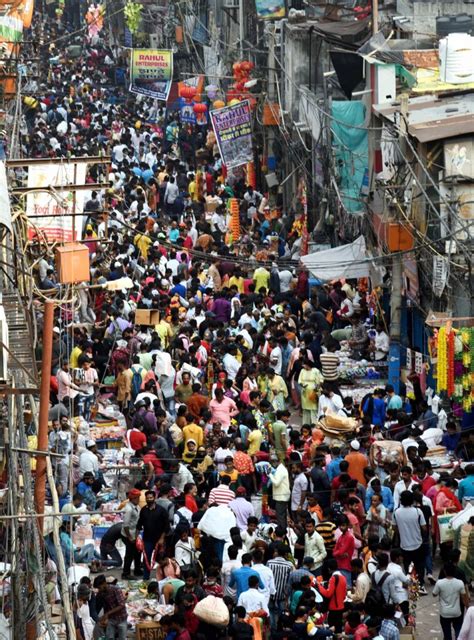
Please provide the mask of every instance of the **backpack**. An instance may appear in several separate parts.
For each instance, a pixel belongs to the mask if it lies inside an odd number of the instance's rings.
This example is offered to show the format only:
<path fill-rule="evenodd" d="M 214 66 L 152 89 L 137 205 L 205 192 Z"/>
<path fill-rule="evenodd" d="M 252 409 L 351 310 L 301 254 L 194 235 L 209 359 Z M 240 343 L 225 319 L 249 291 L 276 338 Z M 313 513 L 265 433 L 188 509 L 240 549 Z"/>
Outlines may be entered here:
<path fill-rule="evenodd" d="M 387 578 L 391 575 L 387 570 L 385 572 L 377 584 L 375 580 L 375 573 L 371 576 L 372 585 L 365 599 L 365 607 L 369 615 L 376 615 L 386 603 L 383 593 L 382 587 Z"/>
<path fill-rule="evenodd" d="M 134 369 L 135 365 L 131 367 L 132 374 L 131 389 L 132 399 L 134 400 L 140 392 L 141 386 L 143 381 L 142 376 L 143 367 L 139 366 L 139 369 Z"/>

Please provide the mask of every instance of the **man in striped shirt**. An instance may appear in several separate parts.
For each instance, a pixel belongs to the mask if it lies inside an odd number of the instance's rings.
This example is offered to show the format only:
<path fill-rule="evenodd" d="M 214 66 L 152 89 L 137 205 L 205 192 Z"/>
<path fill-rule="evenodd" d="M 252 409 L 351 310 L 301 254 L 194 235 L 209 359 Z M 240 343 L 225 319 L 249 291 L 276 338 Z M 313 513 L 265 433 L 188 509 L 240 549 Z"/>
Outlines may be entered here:
<path fill-rule="evenodd" d="M 326 351 L 320 355 L 321 371 L 325 383 L 337 392 L 338 368 L 340 361 L 335 352 L 339 348 L 337 342 L 329 338 L 329 340 L 325 343 Z"/>
<path fill-rule="evenodd" d="M 209 496 L 209 505 L 215 504 L 222 505 L 227 505 L 235 499 L 235 493 L 229 487 L 231 480 L 230 476 L 224 474 L 221 478 L 221 483 L 216 487 L 211 490 Z"/>
<path fill-rule="evenodd" d="M 293 564 L 284 558 L 290 551 L 287 545 L 281 544 L 276 547 L 273 559 L 269 560 L 267 565 L 273 572 L 275 584 L 275 595 L 270 604 L 271 624 L 272 630 L 275 630 L 278 618 L 284 610 L 288 593 L 289 575 L 294 569 Z"/>
<path fill-rule="evenodd" d="M 337 528 L 335 524 L 331 520 L 332 511 L 331 508 L 325 508 L 323 511 L 323 520 L 319 522 L 316 526 L 316 530 L 323 539 L 327 554 L 328 557 L 332 557 L 332 553 L 335 546 L 335 532 Z"/>

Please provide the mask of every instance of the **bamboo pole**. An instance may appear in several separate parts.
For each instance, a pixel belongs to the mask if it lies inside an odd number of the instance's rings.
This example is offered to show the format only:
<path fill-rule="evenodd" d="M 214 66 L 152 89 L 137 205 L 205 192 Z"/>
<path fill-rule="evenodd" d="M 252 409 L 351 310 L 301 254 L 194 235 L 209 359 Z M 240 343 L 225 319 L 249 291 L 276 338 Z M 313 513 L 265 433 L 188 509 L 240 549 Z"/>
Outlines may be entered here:
<path fill-rule="evenodd" d="M 53 525 L 53 538 L 56 551 L 56 555 L 60 580 L 60 589 L 65 616 L 66 624 L 68 632 L 68 637 L 72 639 L 76 639 L 76 631 L 69 593 L 67 576 L 63 554 L 60 543 L 59 525 L 59 521 L 54 518 Z M 50 458 L 46 456 L 46 473 L 52 497 L 53 506 L 56 511 L 59 511 L 59 501 L 57 492 Z"/>

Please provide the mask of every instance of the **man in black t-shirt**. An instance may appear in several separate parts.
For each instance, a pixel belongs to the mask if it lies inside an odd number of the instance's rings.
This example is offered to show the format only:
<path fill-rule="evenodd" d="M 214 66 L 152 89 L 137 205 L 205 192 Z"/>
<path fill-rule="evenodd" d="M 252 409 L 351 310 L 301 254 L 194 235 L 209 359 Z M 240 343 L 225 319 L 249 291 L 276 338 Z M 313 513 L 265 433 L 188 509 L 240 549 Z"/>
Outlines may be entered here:
<path fill-rule="evenodd" d="M 236 622 L 231 625 L 229 629 L 229 633 L 230 637 L 234 640 L 253 640 L 254 636 L 254 632 L 252 626 L 245 621 L 246 616 L 246 612 L 245 608 L 241 606 L 237 606 L 235 609 Z"/>
<path fill-rule="evenodd" d="M 101 539 L 100 548 L 101 561 L 104 565 L 116 567 L 122 567 L 122 558 L 116 547 L 116 543 L 121 538 L 122 522 L 118 522 L 110 527 Z"/>
<path fill-rule="evenodd" d="M 144 558 L 144 581 L 149 579 L 152 566 L 153 557 L 156 553 L 155 549 L 159 543 L 164 544 L 166 534 L 170 530 L 168 512 L 162 507 L 156 504 L 156 495 L 154 491 L 148 491 L 145 493 L 146 505 L 141 509 L 137 526 L 137 533 L 143 528 Z"/>

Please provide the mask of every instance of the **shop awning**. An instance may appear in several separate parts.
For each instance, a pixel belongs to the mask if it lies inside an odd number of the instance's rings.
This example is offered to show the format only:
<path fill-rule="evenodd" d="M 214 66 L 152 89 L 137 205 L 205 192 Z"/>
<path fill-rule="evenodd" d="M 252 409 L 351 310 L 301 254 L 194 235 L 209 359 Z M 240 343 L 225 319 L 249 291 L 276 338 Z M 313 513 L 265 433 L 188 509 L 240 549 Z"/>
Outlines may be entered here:
<path fill-rule="evenodd" d="M 309 270 L 312 276 L 322 281 L 330 281 L 342 278 L 349 279 L 353 278 L 370 277 L 374 286 L 376 286 L 382 282 L 384 272 L 384 268 L 376 264 L 367 250 L 364 236 L 359 236 L 355 241 L 349 244 L 318 252 L 301 257 L 301 261 L 305 267 Z"/>

